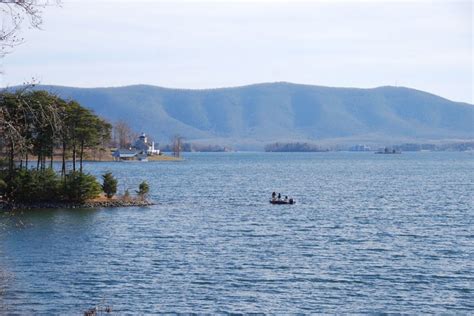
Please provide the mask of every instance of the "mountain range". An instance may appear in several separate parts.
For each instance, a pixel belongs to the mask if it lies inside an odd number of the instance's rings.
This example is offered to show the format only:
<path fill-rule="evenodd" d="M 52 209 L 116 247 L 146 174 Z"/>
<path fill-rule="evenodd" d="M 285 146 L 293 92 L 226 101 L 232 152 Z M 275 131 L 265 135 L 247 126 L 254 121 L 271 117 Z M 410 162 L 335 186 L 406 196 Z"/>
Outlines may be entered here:
<path fill-rule="evenodd" d="M 474 108 L 472 104 L 451 101 L 429 93 L 409 88 L 388 86 L 369 89 L 325 87 L 278 82 L 249 85 L 240 87 L 196 90 L 174 89 L 143 85 L 108 88 L 80 88 L 39 85 L 34 88 L 47 90 L 65 98 L 76 100 L 111 122 L 125 120 L 136 132 L 145 132 L 161 143 L 168 143 L 173 135 L 179 135 L 192 142 L 225 145 L 240 149 L 259 149 L 271 142 L 283 142 L 304 141 L 323 144 L 390 143 L 474 139 Z"/>

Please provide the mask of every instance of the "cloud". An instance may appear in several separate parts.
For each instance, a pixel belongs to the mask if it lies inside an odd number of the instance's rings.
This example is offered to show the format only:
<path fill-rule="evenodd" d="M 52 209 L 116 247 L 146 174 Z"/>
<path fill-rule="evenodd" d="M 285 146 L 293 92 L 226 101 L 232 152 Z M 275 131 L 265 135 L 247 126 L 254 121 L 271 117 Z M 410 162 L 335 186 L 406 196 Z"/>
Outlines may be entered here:
<path fill-rule="evenodd" d="M 18 48 L 4 60 L 3 86 L 20 83 L 33 76 L 40 78 L 43 83 L 86 86 L 106 86 L 142 83 L 185 88 L 202 88 L 239 85 L 264 81 L 289 81 L 320 85 L 370 87 L 382 85 L 404 85 L 432 92 L 456 100 L 472 102 L 472 29 L 465 26 L 472 25 L 472 7 L 469 2 L 404 1 L 399 3 L 374 1 L 205 1 L 66 1 L 62 8 L 47 8 L 43 31 L 25 30 L 26 43 Z"/>

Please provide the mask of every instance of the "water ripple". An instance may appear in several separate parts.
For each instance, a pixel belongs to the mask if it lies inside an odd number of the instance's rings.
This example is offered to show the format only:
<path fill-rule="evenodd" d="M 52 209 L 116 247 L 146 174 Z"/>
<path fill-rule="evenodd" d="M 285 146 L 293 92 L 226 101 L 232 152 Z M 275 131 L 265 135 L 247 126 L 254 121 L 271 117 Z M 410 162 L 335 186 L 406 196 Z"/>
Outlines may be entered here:
<path fill-rule="evenodd" d="M 142 180 L 148 179 L 156 206 L 144 208 L 27 212 L 14 216 L 0 215 L 0 314 L 76 314 L 103 302 L 120 314 L 187 313 L 414 313 L 471 314 L 474 310 L 474 213 L 473 196 L 474 170 L 472 157 L 463 153 L 402 154 L 395 157 L 360 153 L 280 154 L 240 153 L 236 154 L 192 154 L 183 163 L 104 164 L 88 163 L 87 168 L 98 175 L 109 169 L 120 178 L 120 189 L 134 190 Z M 268 194 L 273 191 L 291 194 L 298 203 L 292 206 L 273 206 L 268 203 Z"/>

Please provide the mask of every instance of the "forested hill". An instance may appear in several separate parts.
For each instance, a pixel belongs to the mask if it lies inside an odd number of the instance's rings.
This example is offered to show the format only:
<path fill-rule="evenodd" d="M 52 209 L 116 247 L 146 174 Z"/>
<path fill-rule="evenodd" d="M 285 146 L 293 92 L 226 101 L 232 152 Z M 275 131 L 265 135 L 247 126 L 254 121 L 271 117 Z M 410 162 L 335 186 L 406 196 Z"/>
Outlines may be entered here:
<path fill-rule="evenodd" d="M 46 89 L 63 97 L 75 99 L 110 121 L 125 120 L 137 131 L 146 132 L 162 143 L 168 142 L 171 136 L 178 134 L 189 140 L 230 145 L 237 148 L 256 147 L 275 141 L 354 142 L 362 141 L 371 142 L 454 139 L 472 139 L 474 135 L 474 105 L 454 102 L 429 93 L 402 87 L 381 87 L 372 89 L 336 88 L 285 83 L 267 83 L 231 88 L 196 90 L 172 89 L 143 85 L 109 88 L 76 88 L 56 86 L 38 86 L 37 89 Z"/>

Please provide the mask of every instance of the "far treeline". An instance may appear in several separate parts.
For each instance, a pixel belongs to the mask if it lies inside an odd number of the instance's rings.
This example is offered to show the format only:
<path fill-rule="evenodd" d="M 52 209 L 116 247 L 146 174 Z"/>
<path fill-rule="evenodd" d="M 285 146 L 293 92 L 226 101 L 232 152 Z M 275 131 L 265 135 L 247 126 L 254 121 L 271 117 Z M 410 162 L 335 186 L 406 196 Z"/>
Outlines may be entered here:
<path fill-rule="evenodd" d="M 83 163 L 85 152 L 89 150 L 107 150 L 110 141 L 112 125 L 107 122 L 73 100 L 67 101 L 45 91 L 31 91 L 25 90 L 10 92 L 4 90 L 0 94 L 0 201 L 11 203 L 38 202 L 82 202 L 99 196 L 102 191 L 106 191 L 108 197 L 112 196 L 116 190 L 110 188 L 110 180 L 116 188 L 116 182 L 110 174 L 103 178 L 105 183 L 101 186 L 94 177 L 83 172 Z M 53 171 L 53 161 L 56 153 L 60 153 L 62 161 L 60 174 Z M 72 159 L 72 165 L 68 171 L 66 159 Z"/>
<path fill-rule="evenodd" d="M 199 144 L 195 143 L 183 142 L 184 143 L 180 144 L 179 151 L 184 152 L 229 152 L 233 151 L 232 147 L 213 144 Z M 176 152 L 175 146 L 175 142 L 176 141 L 172 140 L 172 143 L 167 145 L 161 146 L 160 149 L 165 152 Z"/>
<path fill-rule="evenodd" d="M 387 147 L 382 145 L 375 146 L 361 145 L 339 145 L 335 144 L 329 147 L 323 147 L 316 144 L 304 142 L 295 142 L 291 143 L 275 142 L 276 143 L 269 144 L 265 146 L 265 152 L 316 152 L 339 151 L 374 151 L 378 149 Z M 449 142 L 435 144 L 429 143 L 409 143 L 393 145 L 390 145 L 386 148 L 390 148 L 395 150 L 404 152 L 429 151 L 474 151 L 474 141 L 453 141 Z"/>
<path fill-rule="evenodd" d="M 325 148 L 323 148 L 317 145 L 304 142 L 304 143 L 297 142 L 293 143 L 281 143 L 277 142 L 275 143 L 269 144 L 265 146 L 264 150 L 267 152 L 324 152 L 329 150 Z"/>

